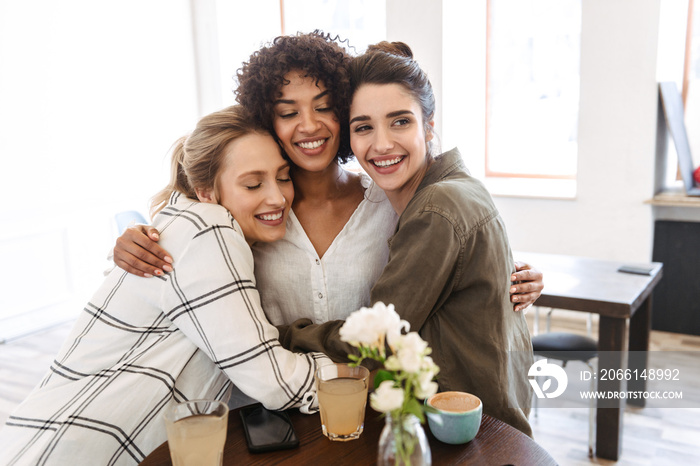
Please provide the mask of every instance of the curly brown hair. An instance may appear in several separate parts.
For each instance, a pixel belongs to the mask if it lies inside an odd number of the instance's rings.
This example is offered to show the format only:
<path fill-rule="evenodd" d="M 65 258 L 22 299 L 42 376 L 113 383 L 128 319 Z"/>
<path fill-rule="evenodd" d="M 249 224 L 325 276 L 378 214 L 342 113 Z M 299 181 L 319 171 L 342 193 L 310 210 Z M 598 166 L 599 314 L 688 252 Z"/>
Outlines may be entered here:
<path fill-rule="evenodd" d="M 261 125 L 273 134 L 274 102 L 281 97 L 281 87 L 289 82 L 283 78 L 290 70 L 297 70 L 323 84 L 329 92 L 335 113 L 340 123 L 340 146 L 336 157 L 342 164 L 352 158 L 349 140 L 348 116 L 351 93 L 350 89 L 349 66 L 351 58 L 338 37 L 317 30 L 311 33 L 302 33 L 277 37 L 273 41 L 252 54 L 248 61 L 237 71 L 238 86 L 235 92 L 237 102 L 246 108 Z"/>

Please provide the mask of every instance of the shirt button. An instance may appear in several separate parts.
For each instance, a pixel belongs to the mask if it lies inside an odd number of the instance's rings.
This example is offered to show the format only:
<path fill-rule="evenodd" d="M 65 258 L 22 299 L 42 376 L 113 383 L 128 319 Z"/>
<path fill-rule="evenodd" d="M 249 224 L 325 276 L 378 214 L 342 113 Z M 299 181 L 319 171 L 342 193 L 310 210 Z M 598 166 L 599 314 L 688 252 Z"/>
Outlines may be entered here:
<path fill-rule="evenodd" d="M 319 299 L 323 299 L 323 295 L 322 293 L 318 293 L 318 297 Z"/>
<path fill-rule="evenodd" d="M 316 265 L 320 265 L 320 260 L 318 259 L 315 260 L 316 264 Z"/>

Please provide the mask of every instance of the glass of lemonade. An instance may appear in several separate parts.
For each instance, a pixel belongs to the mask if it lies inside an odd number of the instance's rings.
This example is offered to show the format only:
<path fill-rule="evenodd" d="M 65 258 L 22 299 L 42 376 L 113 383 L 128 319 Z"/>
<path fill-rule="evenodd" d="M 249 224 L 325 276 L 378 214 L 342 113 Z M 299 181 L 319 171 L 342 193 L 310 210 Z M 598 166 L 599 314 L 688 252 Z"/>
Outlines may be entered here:
<path fill-rule="evenodd" d="M 191 400 L 181 403 L 173 404 L 167 408 L 164 414 L 170 454 L 174 466 L 222 466 L 223 450 L 226 437 L 229 406 L 219 401 L 211 400 Z"/>
<path fill-rule="evenodd" d="M 363 366 L 352 367 L 347 364 L 331 364 L 319 368 L 316 373 L 316 380 L 318 392 L 321 421 L 323 434 L 331 440 L 342 441 L 357 439 L 363 431 L 369 379 L 369 370 Z"/>

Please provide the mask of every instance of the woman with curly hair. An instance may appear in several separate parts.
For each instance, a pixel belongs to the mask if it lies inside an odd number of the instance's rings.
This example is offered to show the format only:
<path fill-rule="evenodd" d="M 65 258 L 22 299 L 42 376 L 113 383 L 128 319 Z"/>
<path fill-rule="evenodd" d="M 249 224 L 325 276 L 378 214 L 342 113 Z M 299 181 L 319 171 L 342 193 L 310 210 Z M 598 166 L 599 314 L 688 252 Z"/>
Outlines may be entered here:
<path fill-rule="evenodd" d="M 257 285 L 261 292 L 264 310 L 273 324 L 290 324 L 301 317 L 316 323 L 345 318 L 353 311 L 369 303 L 371 289 L 388 261 L 388 239 L 394 232 L 398 217 L 383 191 L 366 175 L 345 170 L 341 164 L 351 158 L 348 121 L 350 95 L 349 66 L 352 59 L 337 38 L 317 31 L 280 37 L 254 53 L 238 72 L 237 100 L 252 113 L 261 125 L 272 132 L 292 164 L 291 175 L 296 190 L 285 237 L 281 240 L 254 248 Z M 140 275 L 160 275 L 172 269 L 170 256 L 150 238 L 157 238 L 157 232 L 150 227 L 129 228 L 118 241 L 115 250 L 115 262 L 125 270 Z M 511 279 L 522 283 L 514 285 L 513 299 L 517 310 L 525 308 L 540 295 L 543 275 L 523 263 Z"/>
<path fill-rule="evenodd" d="M 299 318 L 307 318 L 316 323 L 345 318 L 352 311 L 368 303 L 371 286 L 379 276 L 388 258 L 387 240 L 395 228 L 397 217 L 385 195 L 366 175 L 345 170 L 341 165 L 351 157 L 347 119 L 350 87 L 348 71 L 351 58 L 333 37 L 318 33 L 279 37 L 270 45 L 254 53 L 238 72 L 239 85 L 236 92 L 238 101 L 256 115 L 262 125 L 274 133 L 293 167 L 291 174 L 295 184 L 296 198 L 287 236 L 271 247 L 256 248 L 257 279 L 264 292 L 264 306 L 271 320 L 278 324 L 289 324 Z"/>

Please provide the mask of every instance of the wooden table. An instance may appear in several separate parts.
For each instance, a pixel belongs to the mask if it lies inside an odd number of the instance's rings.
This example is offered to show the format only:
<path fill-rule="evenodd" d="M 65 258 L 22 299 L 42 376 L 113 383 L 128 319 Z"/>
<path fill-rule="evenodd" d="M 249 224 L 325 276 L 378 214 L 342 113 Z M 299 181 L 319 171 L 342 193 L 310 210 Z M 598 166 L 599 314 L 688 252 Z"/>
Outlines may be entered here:
<path fill-rule="evenodd" d="M 627 263 L 563 255 L 521 252 L 514 252 L 515 259 L 527 262 L 543 272 L 545 279 L 545 289 L 535 305 L 600 314 L 598 344 L 599 351 L 598 374 L 603 369 L 615 369 L 626 368 L 641 371 L 647 368 L 647 355 L 651 325 L 652 291 L 662 277 L 662 263 Z M 596 456 L 617 461 L 621 453 L 625 399 L 599 400 L 597 409 Z M 625 380 L 598 380 L 598 390 L 620 393 L 625 390 Z M 639 265 L 653 267 L 650 276 L 616 272 L 621 265 Z M 640 379 L 627 381 L 626 391 L 645 391 L 647 381 Z M 644 398 L 629 400 L 630 404 L 644 407 Z"/>
<path fill-rule="evenodd" d="M 332 442 L 322 435 L 319 415 L 305 415 L 296 410 L 288 411 L 300 443 L 298 448 L 274 452 L 253 454 L 248 451 L 239 412 L 240 408 L 229 412 L 228 432 L 224 452 L 223 465 L 298 465 L 302 464 L 317 465 L 351 465 L 356 466 L 376 464 L 379 438 L 385 422 L 378 413 L 368 407 L 366 411 L 364 431 L 359 439 L 347 442 Z M 433 465 L 477 464 L 494 465 L 512 464 L 517 465 L 557 465 L 556 461 L 532 439 L 509 425 L 487 415 L 483 415 L 480 429 L 476 438 L 465 445 L 449 445 L 436 440 L 425 425 L 431 449 Z M 156 449 L 142 462 L 140 466 L 172 465 L 167 442 Z"/>

